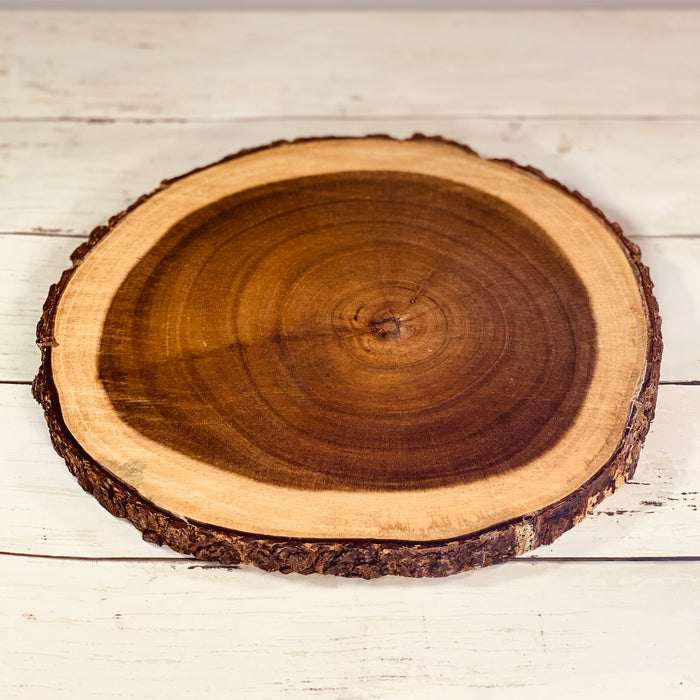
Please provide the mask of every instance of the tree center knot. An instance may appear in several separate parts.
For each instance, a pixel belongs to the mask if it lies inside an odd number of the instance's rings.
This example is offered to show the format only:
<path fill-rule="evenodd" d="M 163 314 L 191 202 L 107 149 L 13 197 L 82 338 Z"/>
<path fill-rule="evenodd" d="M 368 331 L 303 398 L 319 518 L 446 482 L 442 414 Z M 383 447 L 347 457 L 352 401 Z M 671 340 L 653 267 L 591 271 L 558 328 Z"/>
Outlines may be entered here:
<path fill-rule="evenodd" d="M 399 338 L 401 329 L 401 320 L 395 316 L 391 316 L 380 320 L 372 320 L 370 323 L 371 332 L 384 339 L 395 338 Z"/>

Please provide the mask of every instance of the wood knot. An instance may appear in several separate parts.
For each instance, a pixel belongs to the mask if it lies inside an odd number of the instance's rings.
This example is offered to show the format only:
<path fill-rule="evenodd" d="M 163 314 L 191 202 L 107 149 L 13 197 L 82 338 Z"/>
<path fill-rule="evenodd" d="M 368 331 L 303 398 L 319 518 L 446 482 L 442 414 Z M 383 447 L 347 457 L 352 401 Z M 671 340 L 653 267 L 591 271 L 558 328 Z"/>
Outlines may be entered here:
<path fill-rule="evenodd" d="M 395 316 L 391 316 L 378 321 L 374 320 L 370 321 L 370 326 L 371 332 L 377 335 L 381 338 L 396 338 L 400 337 L 401 325 L 401 320 Z"/>

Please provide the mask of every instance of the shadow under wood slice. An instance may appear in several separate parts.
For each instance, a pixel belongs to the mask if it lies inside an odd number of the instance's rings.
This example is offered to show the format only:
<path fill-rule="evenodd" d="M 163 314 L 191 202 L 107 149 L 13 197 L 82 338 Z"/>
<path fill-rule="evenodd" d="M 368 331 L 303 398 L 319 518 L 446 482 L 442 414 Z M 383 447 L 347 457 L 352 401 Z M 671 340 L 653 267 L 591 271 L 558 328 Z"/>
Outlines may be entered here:
<path fill-rule="evenodd" d="M 148 539 L 209 560 L 254 564 L 268 570 L 370 577 L 385 574 L 439 576 L 500 561 L 557 538 L 632 474 L 654 410 L 661 352 L 660 323 L 649 277 L 635 246 L 587 200 L 530 168 L 480 158 L 465 146 L 419 135 L 402 142 L 385 137 L 308 139 L 246 151 L 167 183 L 100 228 L 73 254 L 74 265 L 51 290 L 37 334 L 44 359 L 33 388 L 45 411 L 54 444 L 84 488 L 116 515 L 130 519 Z"/>

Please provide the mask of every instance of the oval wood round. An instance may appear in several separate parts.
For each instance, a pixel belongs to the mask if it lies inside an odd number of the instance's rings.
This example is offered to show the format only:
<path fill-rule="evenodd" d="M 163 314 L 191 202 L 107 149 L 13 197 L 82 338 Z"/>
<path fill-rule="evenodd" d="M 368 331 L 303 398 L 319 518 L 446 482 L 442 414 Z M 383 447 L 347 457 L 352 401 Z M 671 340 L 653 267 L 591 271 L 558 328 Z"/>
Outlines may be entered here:
<path fill-rule="evenodd" d="M 266 570 L 371 577 L 381 575 L 440 576 L 501 561 L 556 538 L 632 475 L 654 411 L 661 353 L 660 322 L 649 276 L 635 245 L 591 203 L 530 167 L 482 159 L 464 145 L 418 135 L 404 142 L 385 137 L 307 139 L 245 151 L 164 184 L 98 229 L 73 254 L 73 266 L 51 290 L 37 332 L 43 360 L 33 391 L 44 408 L 54 444 L 82 485 L 113 513 L 134 523 L 147 539 L 202 558 L 229 564 L 252 563 Z"/>

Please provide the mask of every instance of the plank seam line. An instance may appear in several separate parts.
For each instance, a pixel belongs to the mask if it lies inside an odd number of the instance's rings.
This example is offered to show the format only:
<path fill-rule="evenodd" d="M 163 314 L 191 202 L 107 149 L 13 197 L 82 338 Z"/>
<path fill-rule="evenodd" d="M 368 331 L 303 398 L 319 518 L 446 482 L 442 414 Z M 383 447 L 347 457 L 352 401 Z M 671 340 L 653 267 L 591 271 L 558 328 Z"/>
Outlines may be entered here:
<path fill-rule="evenodd" d="M 85 240 L 89 238 L 89 232 L 81 233 L 71 229 L 55 229 L 46 231 L 20 230 L 12 230 L 4 231 L 0 230 L 0 235 L 15 236 L 31 236 L 42 237 L 65 238 L 71 238 Z M 628 236 L 630 239 L 643 241 L 648 239 L 657 240 L 671 239 L 678 240 L 693 240 L 700 239 L 700 233 L 680 233 L 676 234 L 636 234 Z"/>
<path fill-rule="evenodd" d="M 360 121 L 412 121 L 429 120 L 438 121 L 461 120 L 524 121 L 700 121 L 700 114 L 549 114 L 519 114 L 459 113 L 437 114 L 428 113 L 376 115 L 368 114 L 303 114 L 200 117 L 179 116 L 173 117 L 109 117 L 89 115 L 63 116 L 0 116 L 0 123 L 70 123 L 105 124 L 188 124 L 268 122 L 313 121 L 345 122 Z"/>
<path fill-rule="evenodd" d="M 700 386 L 700 380 L 663 380 L 659 382 L 659 385 L 672 386 Z"/>
<path fill-rule="evenodd" d="M 700 386 L 700 380 L 661 380 L 658 385 L 671 386 Z M 8 380 L 0 379 L 0 385 L 32 385 L 32 380 Z"/>
<path fill-rule="evenodd" d="M 20 231 L 16 230 L 10 231 L 0 231 L 0 235 L 17 236 L 55 237 L 56 238 L 73 238 L 87 240 L 90 234 L 86 233 L 78 233 L 70 230 L 54 229 L 55 230 L 41 231 Z"/>
<path fill-rule="evenodd" d="M 658 386 L 700 386 L 700 379 L 687 379 L 689 380 L 667 381 L 660 381 Z M 33 380 L 29 379 L 0 379 L 0 385 L 31 386 Z"/>
<path fill-rule="evenodd" d="M 686 380 L 680 379 L 682 380 L 674 380 L 660 381 L 658 386 L 700 386 L 700 379 L 690 379 Z M 0 379 L 0 385 L 31 386 L 33 380 L 29 379 Z"/>
<path fill-rule="evenodd" d="M 202 561 L 193 557 L 96 557 L 73 555 L 58 555 L 0 551 L 0 556 L 35 559 L 83 562 L 134 563 L 196 563 L 204 568 L 231 568 L 231 566 Z M 554 563 L 641 562 L 700 562 L 700 555 L 691 555 L 689 556 L 646 556 L 612 557 L 525 557 L 511 559 L 503 564 L 516 563 L 531 563 L 535 562 Z"/>
<path fill-rule="evenodd" d="M 678 233 L 676 234 L 640 234 L 630 235 L 629 238 L 639 240 L 654 239 L 658 240 L 669 239 L 696 239 L 700 238 L 700 233 Z"/>

